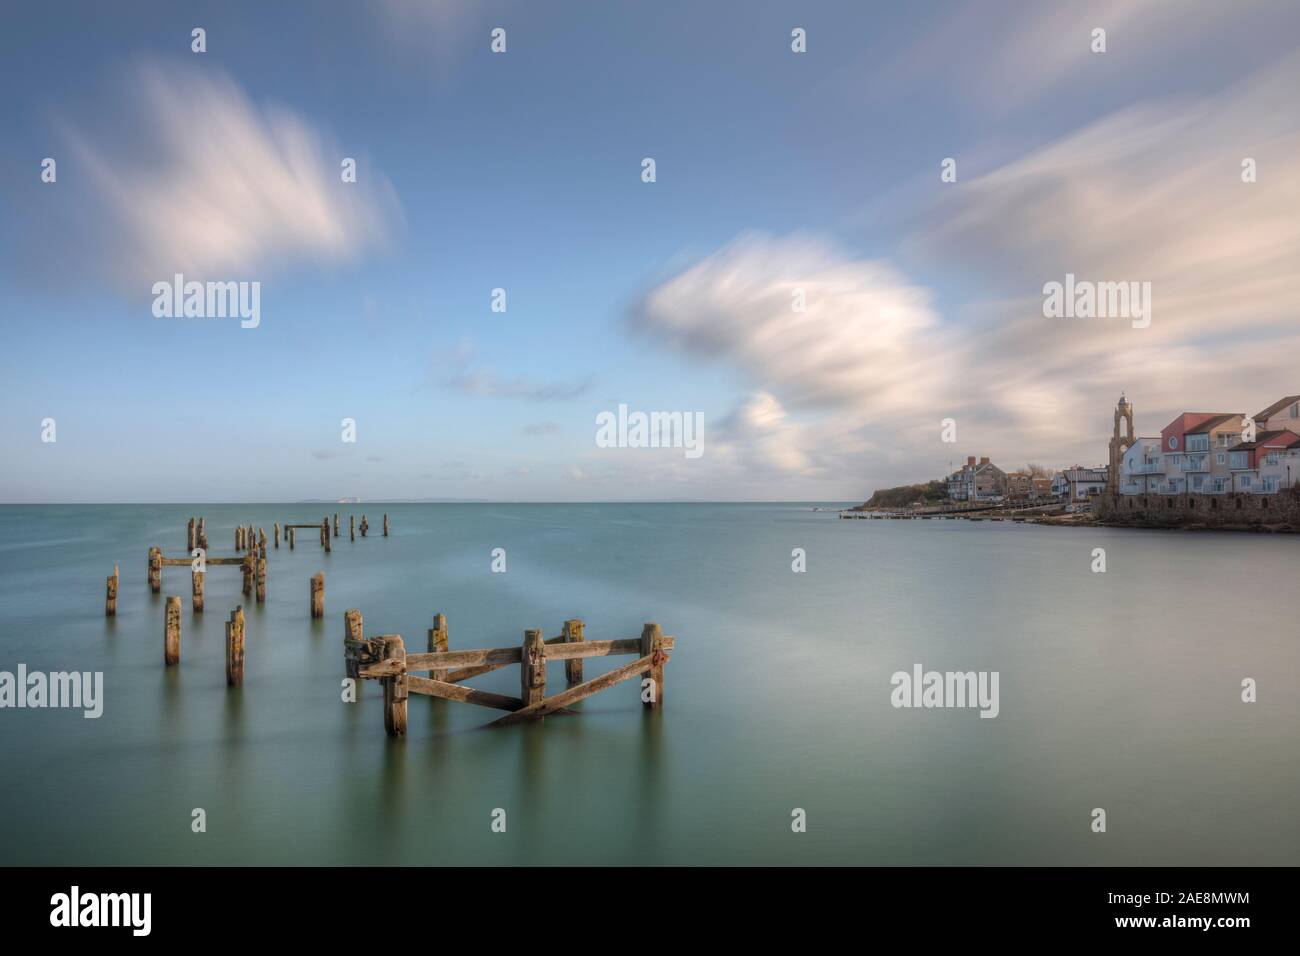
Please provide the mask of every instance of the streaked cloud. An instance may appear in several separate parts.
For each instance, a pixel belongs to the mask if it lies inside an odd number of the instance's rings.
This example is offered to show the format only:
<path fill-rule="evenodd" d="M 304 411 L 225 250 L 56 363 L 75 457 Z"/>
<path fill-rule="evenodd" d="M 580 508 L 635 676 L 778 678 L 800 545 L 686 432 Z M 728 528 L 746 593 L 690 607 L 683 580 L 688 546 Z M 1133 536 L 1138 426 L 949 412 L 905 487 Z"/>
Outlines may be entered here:
<path fill-rule="evenodd" d="M 804 408 L 849 408 L 880 419 L 914 406 L 943 379 L 944 371 L 936 316 L 927 290 L 911 283 L 887 262 L 854 260 L 822 241 L 804 235 L 781 238 L 747 234 L 653 289 L 634 307 L 632 326 L 678 352 L 734 365 L 758 388 L 769 392 L 786 405 Z M 795 311 L 794 301 L 801 292 L 806 311 Z"/>
<path fill-rule="evenodd" d="M 367 165 L 359 147 L 339 148 L 304 118 L 284 107 L 255 104 L 233 79 L 221 72 L 150 61 L 133 69 L 117 104 L 105 109 L 111 120 L 61 120 L 79 162 L 89 168 L 95 200 L 111 224 L 112 248 L 105 250 L 117 278 L 154 280 L 178 272 L 197 279 L 266 274 L 302 262 L 337 266 L 383 243 L 402 218 L 396 194 L 382 174 Z M 346 155 L 358 160 L 358 182 L 342 183 L 340 164 Z"/>

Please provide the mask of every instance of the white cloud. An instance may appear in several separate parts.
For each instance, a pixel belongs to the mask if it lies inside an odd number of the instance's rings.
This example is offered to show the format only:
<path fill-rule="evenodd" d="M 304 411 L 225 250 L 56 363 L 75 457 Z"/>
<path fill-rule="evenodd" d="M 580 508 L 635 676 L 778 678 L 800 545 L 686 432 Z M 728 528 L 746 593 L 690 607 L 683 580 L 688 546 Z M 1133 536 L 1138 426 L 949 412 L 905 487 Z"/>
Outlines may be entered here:
<path fill-rule="evenodd" d="M 938 320 L 926 290 L 911 284 L 887 262 L 850 259 L 827 245 L 809 237 L 772 238 L 756 234 L 744 236 L 652 290 L 634 309 L 633 325 L 678 351 L 735 365 L 756 385 L 792 407 L 850 408 L 879 419 L 914 406 L 944 375 L 937 333 Z M 806 304 L 805 312 L 794 311 L 793 302 L 801 290 Z"/>
<path fill-rule="evenodd" d="M 91 171 L 98 199 L 109 212 L 112 262 L 121 279 L 153 281 L 179 271 L 195 278 L 264 275 L 278 267 L 305 261 L 332 264 L 343 262 L 382 242 L 401 213 L 389 182 L 365 162 L 357 143 L 346 149 L 327 144 L 306 120 L 283 108 L 256 106 L 232 79 L 219 72 L 152 63 L 136 68 L 128 85 L 129 102 L 109 127 L 92 132 L 89 124 L 64 124 L 79 158 Z M 342 183 L 340 162 L 346 155 L 358 160 L 358 182 Z"/>

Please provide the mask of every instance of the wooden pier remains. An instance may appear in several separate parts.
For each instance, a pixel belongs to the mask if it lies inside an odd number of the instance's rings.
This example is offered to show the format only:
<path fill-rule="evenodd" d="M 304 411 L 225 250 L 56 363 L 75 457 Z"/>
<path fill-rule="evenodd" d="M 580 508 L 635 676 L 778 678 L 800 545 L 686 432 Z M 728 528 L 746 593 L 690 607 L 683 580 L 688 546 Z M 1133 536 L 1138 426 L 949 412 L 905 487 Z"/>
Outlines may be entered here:
<path fill-rule="evenodd" d="M 117 608 L 117 598 L 120 582 L 120 574 L 118 566 L 115 565 L 113 574 L 108 576 L 106 587 L 105 617 L 115 617 Z"/>
<path fill-rule="evenodd" d="M 324 572 L 319 572 L 310 579 L 310 613 L 312 618 L 324 618 Z"/>
<path fill-rule="evenodd" d="M 647 623 L 638 639 L 585 641 L 581 619 L 566 621 L 560 635 L 547 640 L 540 629 L 526 629 L 521 646 L 451 651 L 447 646 L 447 627 L 444 615 L 436 615 L 428 634 L 429 652 L 408 654 L 400 635 L 384 635 L 369 639 L 363 637 L 361 612 L 352 608 L 344 614 L 344 668 L 348 676 L 379 680 L 383 687 L 385 731 L 391 736 L 404 736 L 407 726 L 407 701 L 411 693 L 508 711 L 490 726 L 502 726 L 564 712 L 572 704 L 629 679 L 646 675 L 642 699 L 645 709 L 660 709 L 663 701 L 664 668 L 676 638 L 664 635 L 658 624 Z M 510 697 L 462 685 L 463 680 L 513 664 L 520 664 L 520 697 Z M 567 667 L 586 658 L 636 654 L 637 659 L 589 681 L 581 682 L 581 670 Z M 565 661 L 568 689 L 546 697 L 547 663 Z M 411 674 L 428 670 L 428 678 Z"/>
<path fill-rule="evenodd" d="M 243 575 L 243 592 L 245 596 L 252 596 L 256 585 L 259 604 L 265 600 L 265 557 L 261 550 L 255 548 L 240 556 L 204 556 L 204 568 L 226 566 L 239 567 Z M 203 612 L 204 584 L 205 572 L 193 570 L 194 557 L 165 557 L 160 548 L 151 547 L 148 554 L 149 570 L 149 583 L 153 594 L 161 591 L 163 566 L 191 567 L 193 604 L 193 611 Z"/>
<path fill-rule="evenodd" d="M 228 686 L 242 686 L 244 674 L 245 650 L 245 621 L 242 606 L 238 606 L 231 612 L 230 619 L 225 626 L 226 650 L 226 681 Z"/>
<path fill-rule="evenodd" d="M 166 601 L 164 619 L 164 664 L 170 666 L 179 664 L 181 644 L 181 598 L 177 596 L 167 596 Z"/>

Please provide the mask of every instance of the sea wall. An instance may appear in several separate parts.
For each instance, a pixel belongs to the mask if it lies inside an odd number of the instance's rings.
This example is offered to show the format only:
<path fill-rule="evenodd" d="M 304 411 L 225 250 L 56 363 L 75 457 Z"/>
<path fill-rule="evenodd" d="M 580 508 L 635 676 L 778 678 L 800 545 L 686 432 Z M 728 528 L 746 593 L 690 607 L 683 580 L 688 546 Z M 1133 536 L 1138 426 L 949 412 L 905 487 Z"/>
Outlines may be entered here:
<path fill-rule="evenodd" d="M 1160 494 L 1101 496 L 1094 511 L 1103 524 L 1140 527 L 1194 527 L 1235 529 L 1239 528 L 1300 531 L 1300 488 L 1268 495 L 1243 493 L 1215 495 L 1188 494 L 1166 495 Z"/>

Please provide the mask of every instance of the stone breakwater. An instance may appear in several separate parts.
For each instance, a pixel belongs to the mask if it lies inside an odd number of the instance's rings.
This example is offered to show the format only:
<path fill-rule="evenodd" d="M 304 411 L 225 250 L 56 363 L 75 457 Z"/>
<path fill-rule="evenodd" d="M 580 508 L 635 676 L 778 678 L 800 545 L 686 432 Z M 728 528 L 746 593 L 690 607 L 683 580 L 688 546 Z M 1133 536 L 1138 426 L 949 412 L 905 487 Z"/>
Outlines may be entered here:
<path fill-rule="evenodd" d="M 1300 493 L 1290 490 L 1268 495 L 1241 493 L 1215 495 L 1182 494 L 1176 495 L 1151 494 L 1130 496 L 1102 496 L 1095 509 L 1098 522 L 1110 526 L 1293 532 L 1300 531 Z"/>

